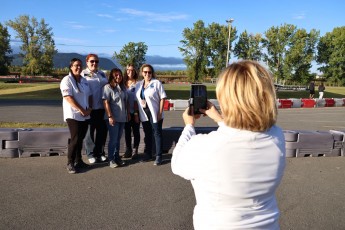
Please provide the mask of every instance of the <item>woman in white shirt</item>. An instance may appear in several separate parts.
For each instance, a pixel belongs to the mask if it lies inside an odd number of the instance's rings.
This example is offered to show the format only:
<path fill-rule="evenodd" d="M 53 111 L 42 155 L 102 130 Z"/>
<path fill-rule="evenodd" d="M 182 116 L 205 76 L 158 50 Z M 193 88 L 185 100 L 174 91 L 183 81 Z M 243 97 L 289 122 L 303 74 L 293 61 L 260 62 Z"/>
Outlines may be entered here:
<path fill-rule="evenodd" d="M 207 134 L 195 134 L 194 124 L 197 117 L 188 115 L 188 108 L 183 114 L 183 118 L 186 125 L 174 150 L 171 165 L 173 173 L 191 181 L 196 197 L 196 205 L 194 209 L 193 221 L 195 229 L 279 229 L 279 211 L 275 196 L 275 192 L 282 178 L 285 165 L 285 140 L 282 130 L 275 125 L 277 117 L 276 98 L 274 86 L 270 73 L 255 61 L 242 61 L 232 64 L 223 71 L 219 78 L 216 89 L 217 98 L 221 108 L 221 115 L 210 102 L 207 110 L 200 110 L 220 125 L 218 130 Z"/>
<path fill-rule="evenodd" d="M 145 144 L 144 155 L 143 161 L 151 160 L 152 156 L 152 137 L 154 137 L 156 150 L 156 156 L 154 164 L 155 166 L 161 165 L 162 161 L 162 126 L 164 117 L 163 108 L 164 102 L 166 95 L 162 84 L 159 80 L 155 79 L 155 74 L 154 70 L 152 66 L 148 64 L 143 64 L 141 67 L 141 73 L 144 79 L 136 85 L 136 95 L 138 102 L 139 115 L 144 131 L 145 136 L 144 139 Z"/>
<path fill-rule="evenodd" d="M 103 71 L 99 70 L 99 60 L 98 55 L 94 54 L 88 54 L 86 58 L 86 62 L 87 68 L 82 71 L 81 75 L 87 80 L 91 90 L 92 94 L 91 102 L 92 110 L 89 121 L 89 127 L 85 141 L 84 139 L 85 144 L 86 154 L 90 163 L 92 164 L 96 162 L 105 162 L 106 160 L 104 149 L 107 137 L 107 127 L 104 118 L 105 111 L 104 109 L 102 97 L 102 90 L 104 86 L 108 83 L 108 79 Z"/>
<path fill-rule="evenodd" d="M 60 84 L 60 88 L 63 98 L 63 108 L 64 120 L 66 121 L 70 131 L 71 136 L 70 141 L 68 145 L 68 155 L 67 153 L 68 160 L 67 167 L 68 173 L 75 174 L 77 169 L 88 167 L 88 165 L 83 162 L 81 152 L 82 148 L 83 140 L 87 132 L 88 124 L 86 120 L 90 118 L 91 109 L 89 105 L 90 90 L 88 83 L 81 75 L 82 67 L 82 63 L 80 59 L 74 58 L 70 62 L 69 68 L 70 72 L 69 75 L 65 76 L 62 80 Z"/>

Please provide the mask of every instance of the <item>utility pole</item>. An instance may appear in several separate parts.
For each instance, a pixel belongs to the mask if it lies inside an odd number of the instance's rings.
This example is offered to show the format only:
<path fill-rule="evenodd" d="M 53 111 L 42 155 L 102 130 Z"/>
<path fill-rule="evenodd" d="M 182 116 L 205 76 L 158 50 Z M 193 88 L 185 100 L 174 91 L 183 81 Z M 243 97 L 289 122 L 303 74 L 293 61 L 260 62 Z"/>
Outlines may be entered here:
<path fill-rule="evenodd" d="M 225 21 L 228 23 L 228 31 L 229 29 L 228 40 L 227 53 L 226 60 L 226 67 L 228 67 L 229 63 L 230 50 L 230 46 L 231 30 L 231 23 L 235 20 L 231 18 L 231 19 Z"/>

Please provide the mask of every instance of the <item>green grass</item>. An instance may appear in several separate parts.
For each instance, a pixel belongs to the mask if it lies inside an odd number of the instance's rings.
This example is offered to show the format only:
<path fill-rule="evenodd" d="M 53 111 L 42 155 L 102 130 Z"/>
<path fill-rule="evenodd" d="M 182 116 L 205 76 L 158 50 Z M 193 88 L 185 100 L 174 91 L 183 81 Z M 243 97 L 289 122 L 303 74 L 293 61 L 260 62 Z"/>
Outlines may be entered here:
<path fill-rule="evenodd" d="M 36 99 L 57 100 L 61 100 L 61 95 L 58 83 L 27 83 L 23 84 L 13 83 L 6 83 L 0 82 L 0 100 L 14 99 L 25 100 Z M 189 99 L 190 84 L 164 84 L 164 87 L 169 99 Z M 56 124 L 34 123 L 0 122 L 0 128 L 51 128 L 68 127 L 64 124 Z M 309 98 L 309 91 L 278 91 L 277 93 L 278 98 L 282 99 L 293 98 Z M 345 87 L 330 87 L 326 86 L 325 98 L 345 98 Z M 208 92 L 208 98 L 212 99 L 216 99 L 215 90 L 215 84 L 206 84 Z M 318 95 L 317 91 L 315 97 L 317 97 Z"/>
<path fill-rule="evenodd" d="M 58 124 L 40 123 L 20 122 L 0 122 L 0 127 L 3 128 L 63 128 L 68 126 L 65 124 Z"/>
<path fill-rule="evenodd" d="M 24 100 L 33 99 L 54 100 L 61 99 L 61 94 L 58 83 L 21 83 L 23 84 L 15 83 L 6 83 L 0 82 L 0 99 L 26 99 Z"/>

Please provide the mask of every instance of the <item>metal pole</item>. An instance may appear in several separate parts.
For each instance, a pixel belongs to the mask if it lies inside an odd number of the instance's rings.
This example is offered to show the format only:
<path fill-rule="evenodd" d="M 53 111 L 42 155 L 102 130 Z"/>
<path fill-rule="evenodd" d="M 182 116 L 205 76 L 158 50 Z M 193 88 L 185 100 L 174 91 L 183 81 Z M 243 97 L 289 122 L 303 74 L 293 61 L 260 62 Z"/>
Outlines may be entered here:
<path fill-rule="evenodd" d="M 228 29 L 229 27 L 228 31 L 229 29 L 228 40 L 227 53 L 226 60 L 226 67 L 228 67 L 229 63 L 230 47 L 231 30 L 231 23 L 235 20 L 233 19 L 229 19 L 231 20 L 226 20 L 226 21 L 228 24 Z"/>

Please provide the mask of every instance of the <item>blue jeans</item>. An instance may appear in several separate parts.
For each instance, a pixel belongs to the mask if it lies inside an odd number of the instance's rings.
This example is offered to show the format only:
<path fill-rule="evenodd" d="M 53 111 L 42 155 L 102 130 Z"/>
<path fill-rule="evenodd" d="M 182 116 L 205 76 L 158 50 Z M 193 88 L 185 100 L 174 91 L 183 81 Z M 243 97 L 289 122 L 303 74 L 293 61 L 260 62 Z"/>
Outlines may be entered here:
<path fill-rule="evenodd" d="M 97 109 L 92 111 L 90 115 L 88 131 L 84 140 L 84 144 L 86 152 L 87 157 L 89 158 L 93 157 L 97 158 L 100 157 L 105 154 L 104 152 L 104 148 L 107 137 L 107 127 L 104 118 L 105 109 Z"/>
<path fill-rule="evenodd" d="M 114 126 L 112 126 L 110 125 L 108 120 L 106 120 L 106 123 L 108 128 L 109 134 L 108 153 L 108 157 L 109 161 L 116 160 L 120 160 L 119 152 L 120 148 L 120 141 L 124 128 L 125 122 L 115 122 Z"/>
<path fill-rule="evenodd" d="M 162 147 L 162 129 L 163 119 L 162 119 L 156 123 L 153 123 L 152 117 L 150 112 L 146 111 L 145 111 L 149 119 L 149 121 L 142 122 L 142 124 L 144 131 L 145 135 L 144 140 L 145 146 L 144 153 L 151 157 L 152 157 L 152 144 L 153 140 L 152 137 L 154 137 L 156 153 L 156 157 L 161 157 L 163 152 Z"/>

